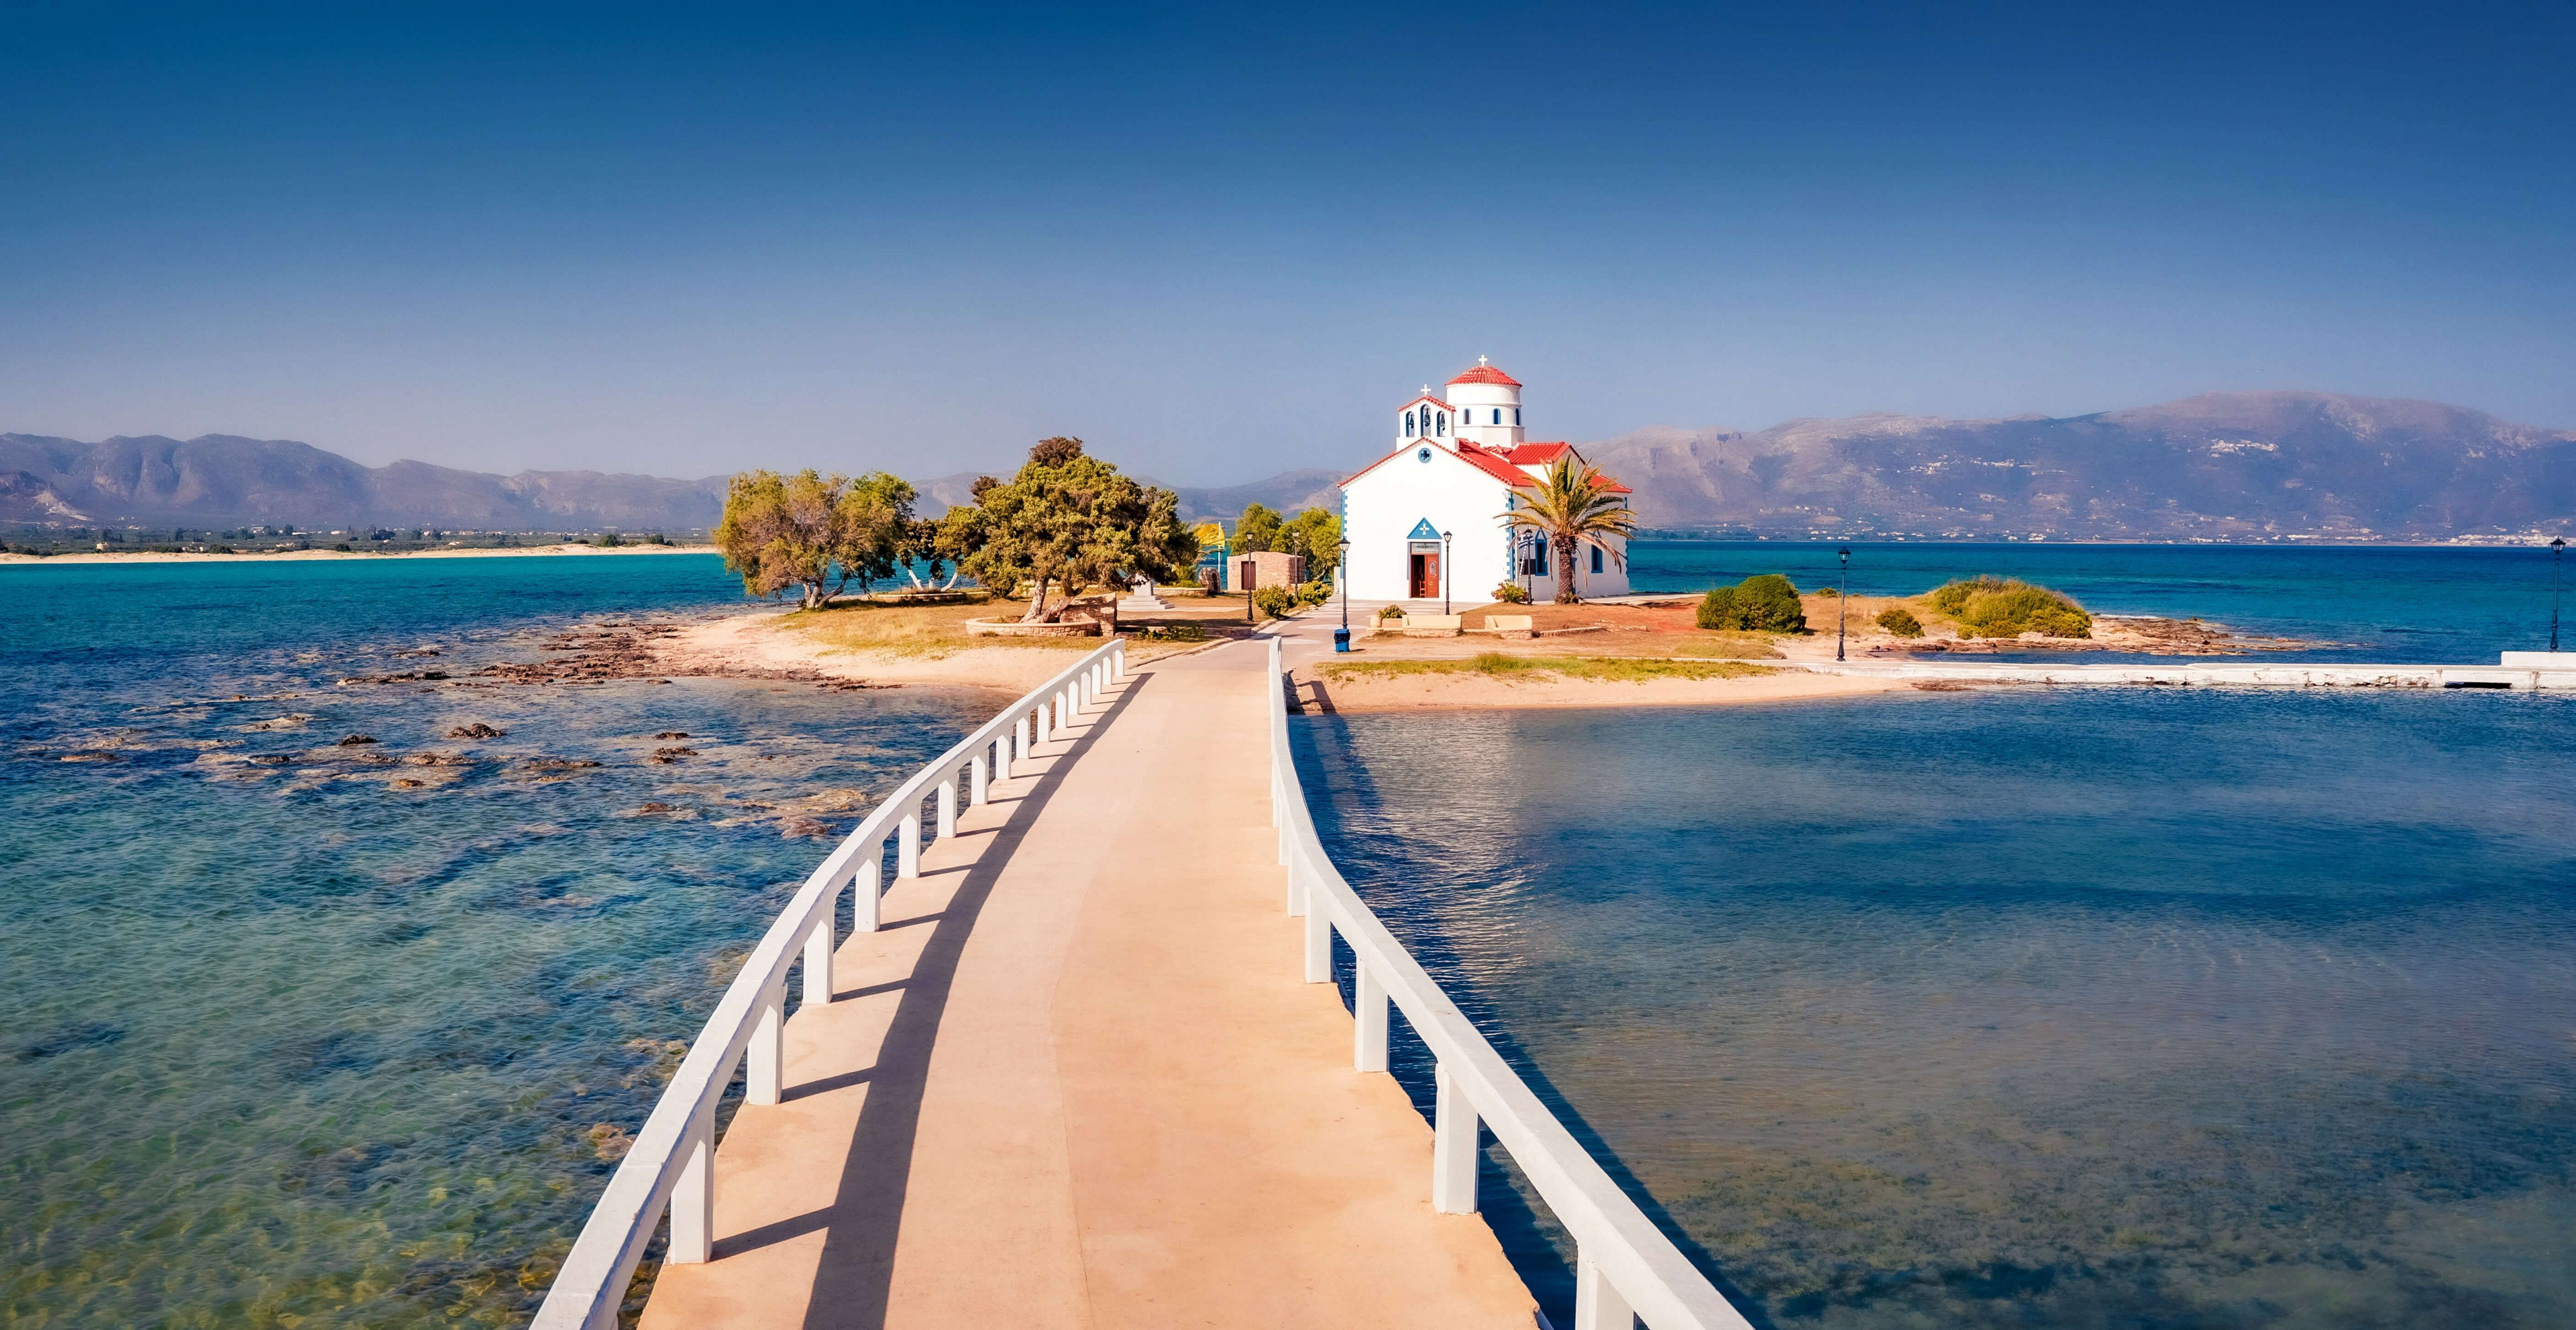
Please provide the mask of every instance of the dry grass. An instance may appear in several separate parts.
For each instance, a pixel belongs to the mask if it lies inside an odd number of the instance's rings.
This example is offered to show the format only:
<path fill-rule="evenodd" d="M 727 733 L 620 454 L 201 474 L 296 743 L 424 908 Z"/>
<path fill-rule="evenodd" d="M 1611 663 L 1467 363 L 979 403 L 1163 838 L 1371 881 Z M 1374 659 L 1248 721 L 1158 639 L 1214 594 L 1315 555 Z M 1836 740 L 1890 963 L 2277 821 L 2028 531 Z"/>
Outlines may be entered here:
<path fill-rule="evenodd" d="M 817 610 L 791 612 L 780 621 L 782 627 L 827 650 L 935 657 L 970 649 L 994 647 L 1048 651 L 1086 652 L 1102 644 L 1098 637 L 1036 638 L 970 637 L 963 627 L 968 619 L 1006 617 L 1015 618 L 1027 608 L 1025 603 L 991 599 L 959 604 L 922 605 L 891 601 L 842 601 Z"/>
<path fill-rule="evenodd" d="M 1539 675 L 1609 682 L 1644 682 L 1651 679 L 1711 679 L 1747 677 L 1772 674 L 1772 668 L 1739 660 L 1684 661 L 1642 658 L 1519 654 L 1488 650 L 1471 657 L 1439 659 L 1405 659 L 1324 664 L 1321 675 L 1328 680 L 1381 678 L 1402 675 L 1476 673 L 1490 676 Z"/>
<path fill-rule="evenodd" d="M 971 619 L 1017 618 L 1027 610 L 1027 602 L 982 597 L 964 604 L 919 604 L 893 600 L 840 601 L 819 610 L 790 612 L 777 621 L 781 630 L 798 636 L 829 654 L 844 653 L 938 659 L 964 651 L 993 649 L 1080 653 L 1097 648 L 1106 639 L 1095 636 L 1055 637 L 969 636 L 964 625 Z M 1148 659 L 1249 632 L 1239 596 L 1232 601 L 1196 599 L 1177 603 L 1171 612 L 1121 620 L 1122 630 L 1192 624 L 1204 631 L 1204 638 L 1175 641 L 1140 640 L 1131 632 L 1131 658 Z"/>

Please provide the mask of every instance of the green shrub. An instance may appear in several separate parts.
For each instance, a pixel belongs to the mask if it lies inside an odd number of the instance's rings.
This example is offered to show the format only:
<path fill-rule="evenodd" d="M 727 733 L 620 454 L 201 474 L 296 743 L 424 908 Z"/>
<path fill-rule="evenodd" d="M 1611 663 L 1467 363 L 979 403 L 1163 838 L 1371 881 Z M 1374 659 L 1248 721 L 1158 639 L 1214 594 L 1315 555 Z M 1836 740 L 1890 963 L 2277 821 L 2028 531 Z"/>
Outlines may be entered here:
<path fill-rule="evenodd" d="M 1298 601 L 1289 587 L 1276 585 L 1258 587 L 1252 594 L 1252 603 L 1257 610 L 1271 618 L 1284 618 L 1298 607 Z"/>
<path fill-rule="evenodd" d="M 1958 621 L 1962 637 L 2008 638 L 2024 632 L 2038 632 L 2052 637 L 2089 638 L 2090 615 L 2065 594 L 2018 580 L 1982 576 L 1952 581 L 1931 593 L 1932 605 Z"/>
<path fill-rule="evenodd" d="M 1492 594 L 1495 602 L 1510 604 L 1526 604 L 1529 600 L 1529 594 L 1517 584 L 1506 582 L 1497 586 Z"/>
<path fill-rule="evenodd" d="M 1790 579 L 1778 573 L 1750 576 L 1736 586 L 1713 588 L 1705 595 L 1697 611 L 1696 622 L 1702 629 L 1791 633 L 1805 633 L 1806 624 L 1798 593 Z"/>
<path fill-rule="evenodd" d="M 1400 619 L 1404 617 L 1404 611 L 1399 605 L 1389 604 L 1379 610 L 1376 617 L 1381 621 Z"/>
<path fill-rule="evenodd" d="M 351 544 L 345 543 L 339 543 L 332 546 L 336 552 L 353 552 Z"/>
<path fill-rule="evenodd" d="M 602 548 L 618 548 L 623 546 L 625 542 L 614 532 L 601 534 L 595 542 L 596 546 Z"/>
<path fill-rule="evenodd" d="M 1875 619 L 1878 625 L 1896 637 L 1905 638 L 1920 638 L 1925 631 L 1919 620 L 1907 610 L 1901 607 L 1890 607 L 1881 611 Z"/>
<path fill-rule="evenodd" d="M 1335 590 L 1330 579 L 1316 579 L 1296 587 L 1295 599 L 1298 606 L 1315 606 L 1324 604 L 1330 600 Z"/>

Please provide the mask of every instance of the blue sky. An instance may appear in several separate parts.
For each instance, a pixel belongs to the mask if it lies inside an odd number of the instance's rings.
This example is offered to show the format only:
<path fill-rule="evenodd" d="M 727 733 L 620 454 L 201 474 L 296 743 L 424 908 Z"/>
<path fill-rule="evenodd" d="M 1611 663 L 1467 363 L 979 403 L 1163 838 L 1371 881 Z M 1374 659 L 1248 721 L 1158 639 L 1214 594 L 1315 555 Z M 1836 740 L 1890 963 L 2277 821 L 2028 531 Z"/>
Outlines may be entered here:
<path fill-rule="evenodd" d="M 2269 11 L 2151 7 L 938 9 L 727 12 L 417 5 L 328 9 L 80 6 L 1 17 L 0 428 L 72 435 L 227 432 L 303 439 L 365 460 L 707 474 L 749 465 L 890 468 L 921 476 L 1007 465 L 1041 434 L 1066 433 L 1167 482 L 1220 483 L 1374 456 L 1402 399 L 1486 354 L 1526 382 L 1536 434 L 1588 440 L 1654 424 L 1743 427 L 1865 411 L 2078 414 L 2219 389 L 2308 388 L 2453 401 L 2537 425 L 2576 427 L 2576 93 L 2564 72 L 2576 35 L 2568 7 Z"/>

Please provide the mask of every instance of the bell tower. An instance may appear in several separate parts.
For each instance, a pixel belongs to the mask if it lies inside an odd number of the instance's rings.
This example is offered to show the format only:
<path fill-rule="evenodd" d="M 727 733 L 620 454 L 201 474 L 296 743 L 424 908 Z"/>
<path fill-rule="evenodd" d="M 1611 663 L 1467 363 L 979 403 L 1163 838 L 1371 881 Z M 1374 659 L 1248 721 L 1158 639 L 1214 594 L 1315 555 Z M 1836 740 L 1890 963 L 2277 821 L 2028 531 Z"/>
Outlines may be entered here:
<path fill-rule="evenodd" d="M 1459 413 L 1451 404 L 1432 395 L 1430 388 L 1426 384 L 1417 398 L 1405 404 L 1397 413 L 1397 447 L 1425 444 L 1454 449 L 1459 425 Z"/>
<path fill-rule="evenodd" d="M 1520 392 L 1523 385 L 1480 356 L 1477 365 L 1450 380 L 1445 388 L 1446 399 L 1455 408 L 1457 419 L 1455 425 L 1460 437 L 1488 448 L 1510 448 L 1525 440 Z"/>

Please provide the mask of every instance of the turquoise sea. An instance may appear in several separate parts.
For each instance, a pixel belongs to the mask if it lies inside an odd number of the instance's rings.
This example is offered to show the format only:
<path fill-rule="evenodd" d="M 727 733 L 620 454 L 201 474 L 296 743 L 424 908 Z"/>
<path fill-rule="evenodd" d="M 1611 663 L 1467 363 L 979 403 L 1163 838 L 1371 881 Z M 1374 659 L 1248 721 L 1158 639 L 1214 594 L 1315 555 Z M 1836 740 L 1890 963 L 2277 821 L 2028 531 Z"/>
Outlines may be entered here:
<path fill-rule="evenodd" d="M 2290 638 L 2313 644 L 2299 659 L 2396 663 L 2493 663 L 2499 650 L 2542 650 L 2548 645 L 2553 565 L 2547 549 L 2377 546 L 2345 547 L 2052 544 L 1937 544 L 1855 543 L 1847 574 L 1852 595 L 1914 595 L 1955 577 L 1981 574 L 2022 578 L 2067 592 L 2098 613 L 2208 619 L 2249 635 Z M 1832 585 L 1844 574 L 1831 543 L 1641 541 L 1633 555 L 1632 584 L 1638 592 L 1697 592 L 1756 573 L 1785 572 L 1803 589 Z M 2130 657 L 2091 652 L 2082 659 L 2112 661 Z"/>
<path fill-rule="evenodd" d="M 1319 815 L 1368 892 L 1692 1250 L 1774 1325 L 2469 1325 L 2570 1323 L 2576 1035 L 2569 701 L 2523 696 L 2065 692 L 1926 694 L 1725 711 L 1323 719 L 1298 726 Z M 418 1326 L 522 1321 L 633 1128 L 745 949 L 827 845 L 802 818 L 846 829 L 868 798 L 998 704 L 985 694 L 702 680 L 461 689 L 484 661 L 532 659 L 561 627 L 736 607 L 740 589 L 709 556 L 0 567 L 0 1240 L 0 1324 Z M 2193 614 L 2396 659 L 2483 659 L 2546 635 L 2547 564 L 2525 552 L 2069 547 L 1856 546 L 1854 591 L 1908 591 L 1974 571 L 2034 576 L 2115 612 Z M 1652 590 L 1830 565 L 1829 547 L 1642 543 L 1637 579 Z M 1491 1208 L 1537 1289 L 1561 1297 L 1561 1252 L 1498 1178 Z M 342 676 L 431 669 L 449 679 L 340 688 Z M 1467 792 L 1442 777 L 1464 759 L 1486 775 Z"/>
<path fill-rule="evenodd" d="M 1311 717 L 1294 727 L 1311 803 L 1337 863 L 1657 1219 L 1762 1325 L 1842 1327 L 2544 1327 L 2576 1323 L 2576 697 L 2522 694 L 2052 689 L 1922 693 L 1768 707 Z M 2219 618 L 2433 659 L 2486 660 L 2547 630 L 2547 562 L 2525 552 L 1905 547 L 1856 550 L 1854 592 L 1920 590 L 1962 566 L 2075 587 L 2098 608 Z M 1487 1205 L 1516 1260 L 1562 1323 L 1572 1303 L 1566 1240 L 1489 1150 Z M 1671 587 L 1834 563 L 1830 547 L 1694 546 L 1641 553 L 1639 582 Z M 1402 1039 L 1398 1071 L 1427 1104 L 1428 1069 Z"/>
<path fill-rule="evenodd" d="M 981 694 L 928 690 L 825 692 L 807 685 L 706 680 L 457 688 L 482 661 L 536 659 L 552 630 L 579 623 L 736 606 L 740 587 L 708 555 L 0 568 L 0 1136 L 0 1324 L 35 1326 L 418 1326 L 522 1323 L 606 1176 L 740 957 L 827 846 L 798 816 L 845 832 L 867 792 L 901 778 L 999 703 Z M 337 688 L 347 675 L 436 669 L 451 680 Z M 507 732 L 492 740 L 448 739 L 449 729 L 480 722 Z M 454 754 L 463 765 L 414 766 L 420 754 Z M 672 764 L 649 759 L 667 746 L 695 750 Z"/>

